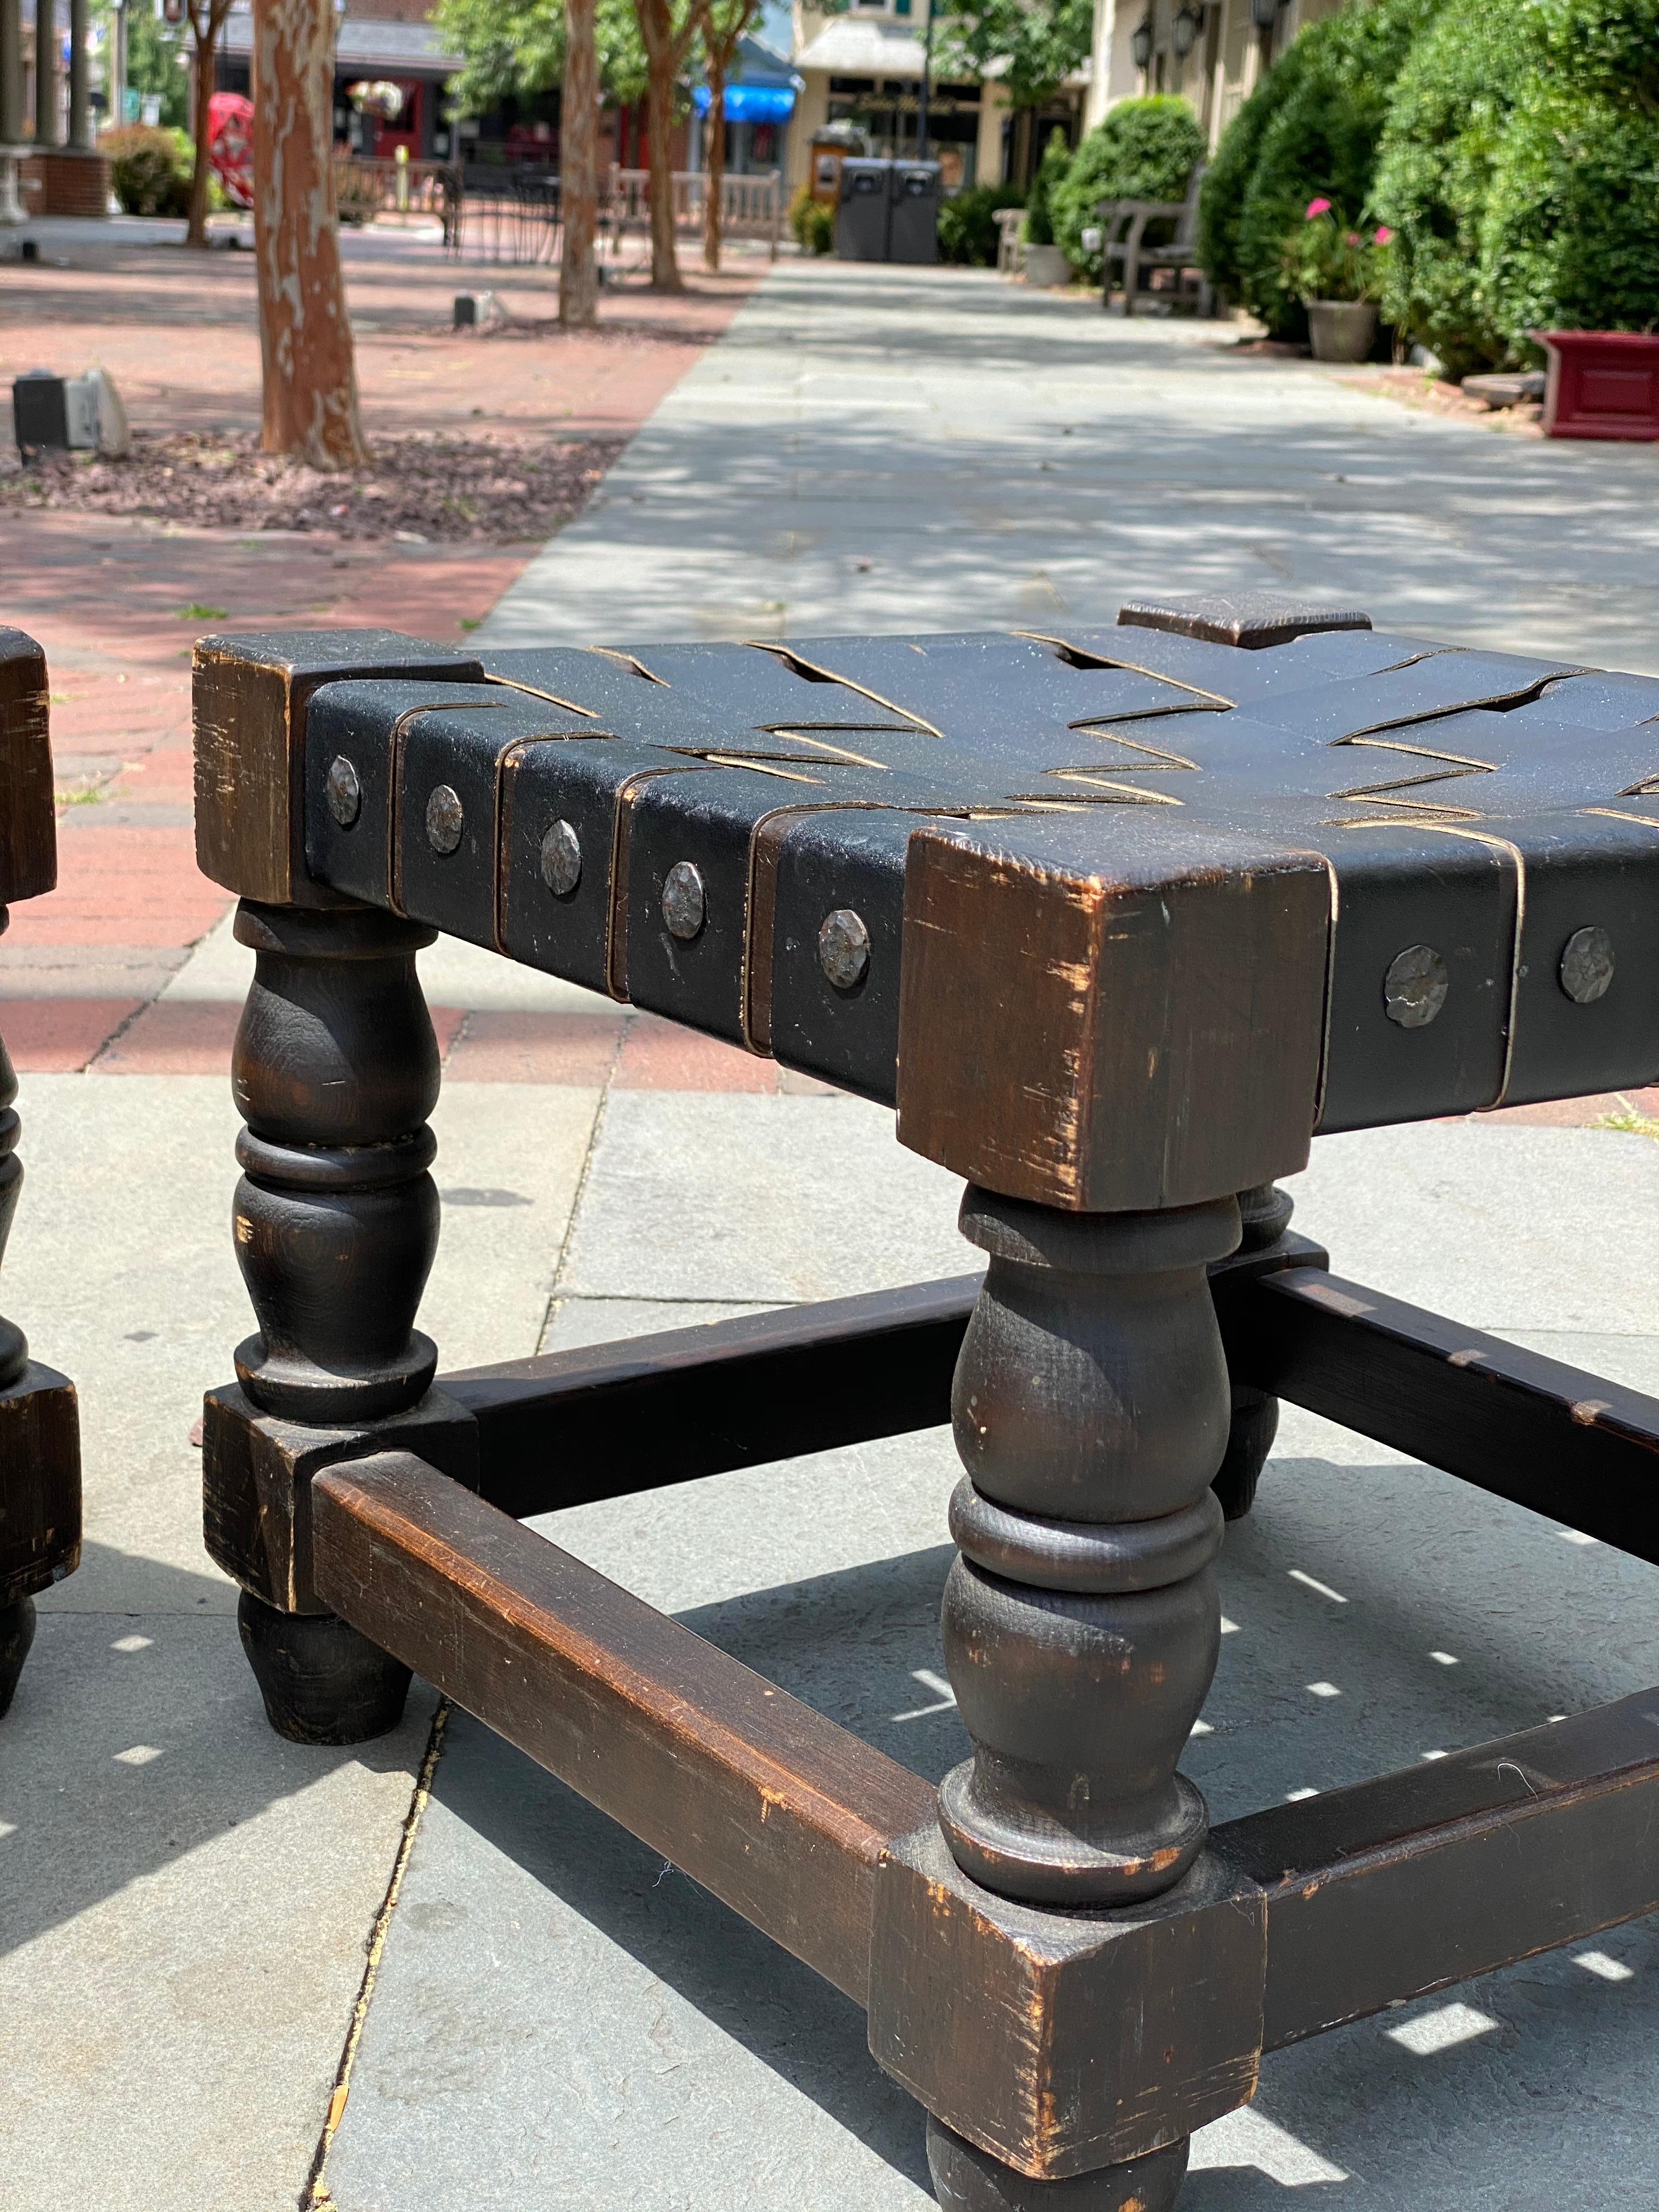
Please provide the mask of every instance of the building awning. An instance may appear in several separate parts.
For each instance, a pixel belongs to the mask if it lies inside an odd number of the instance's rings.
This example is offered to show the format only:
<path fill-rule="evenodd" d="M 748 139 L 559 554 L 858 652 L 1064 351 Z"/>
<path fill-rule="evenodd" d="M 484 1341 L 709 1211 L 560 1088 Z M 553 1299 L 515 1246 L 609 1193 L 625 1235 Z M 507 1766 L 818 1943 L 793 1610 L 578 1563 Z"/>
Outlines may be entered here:
<path fill-rule="evenodd" d="M 917 80 L 924 74 L 924 52 L 921 40 L 911 33 L 878 21 L 843 15 L 831 20 L 793 58 L 797 70 L 823 71 L 836 76 Z"/>
<path fill-rule="evenodd" d="M 349 12 L 337 20 L 335 64 L 336 73 L 395 79 L 401 77 L 443 78 L 459 73 L 465 58 L 449 49 L 430 22 L 366 19 L 354 20 Z M 247 7 L 233 7 L 221 34 L 220 51 L 231 58 L 246 59 L 252 52 L 252 14 Z"/>
<path fill-rule="evenodd" d="M 797 97 L 792 86 L 759 85 L 738 82 L 725 86 L 722 111 L 729 123 L 778 124 L 786 121 L 793 112 Z M 707 115 L 711 104 L 710 90 L 705 84 L 694 87 L 691 100 L 698 115 Z"/>

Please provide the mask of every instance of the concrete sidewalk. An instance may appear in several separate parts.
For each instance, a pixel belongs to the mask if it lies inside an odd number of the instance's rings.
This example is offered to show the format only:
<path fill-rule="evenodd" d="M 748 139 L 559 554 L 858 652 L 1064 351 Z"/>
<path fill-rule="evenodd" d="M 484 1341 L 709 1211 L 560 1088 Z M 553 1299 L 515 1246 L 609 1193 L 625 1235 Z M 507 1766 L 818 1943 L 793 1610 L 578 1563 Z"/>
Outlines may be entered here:
<path fill-rule="evenodd" d="M 1122 599 L 1141 592 L 1281 586 L 1370 611 L 1378 626 L 1650 672 L 1659 670 L 1651 605 L 1659 556 L 1659 448 L 1534 442 L 1407 409 L 1304 361 L 1239 358 L 1231 326 L 1106 316 L 1091 302 L 1013 288 L 986 272 L 788 261 L 777 269 L 655 413 L 586 510 L 510 588 L 480 635 L 494 642 L 592 642 L 1110 623 Z"/>
<path fill-rule="evenodd" d="M 269 1735 L 234 1638 L 234 1590 L 203 1558 L 191 1419 L 248 1322 L 227 1233 L 235 1122 L 223 1069 L 247 960 L 210 910 L 169 939 L 159 998 L 80 1073 L 25 1077 L 25 1188 L 0 1304 L 82 1387 L 90 1536 L 85 1568 L 52 1595 L 0 1753 L 0 2200 L 62 2212 L 417 2212 L 921 2211 L 927 2204 L 918 2110 L 874 2069 L 856 2011 L 484 1730 L 418 1689 L 402 1730 L 356 1754 L 299 1750 Z M 589 511 L 540 556 L 489 621 L 495 636 L 605 640 L 1108 619 L 1129 589 L 1283 578 L 1431 632 L 1659 668 L 1642 623 L 1656 578 L 1652 455 L 1532 446 L 1391 407 L 1303 364 L 1227 361 L 1211 331 L 1131 324 L 969 275 L 787 263 L 653 415 Z M 459 945 L 422 957 L 447 1057 L 438 1127 L 445 1229 L 423 1317 L 447 1367 L 967 1269 L 951 1178 L 895 1146 L 889 1115 Z M 1309 1418 L 1288 1415 L 1256 1515 L 1229 1534 L 1222 1671 L 1187 1763 L 1219 1818 L 1528 1725 L 1659 1680 L 1652 1571 Z M 1350 2212 L 1607 2212 L 1659 2196 L 1659 1929 L 1643 1923 L 1271 2059 L 1257 2104 L 1199 2139 L 1193 2212 L 1268 2212 L 1295 2190 Z M 951 1450 L 937 1433 L 581 1510 L 543 1524 L 561 1543 L 930 1777 L 963 1755 L 936 1641 Z M 1329 1243 L 1341 1273 L 1659 1393 L 1659 1292 L 1651 1263 L 1659 1146 L 1638 1134 L 1487 1119 L 1322 1140 L 1297 1188 L 1299 1226 Z"/>

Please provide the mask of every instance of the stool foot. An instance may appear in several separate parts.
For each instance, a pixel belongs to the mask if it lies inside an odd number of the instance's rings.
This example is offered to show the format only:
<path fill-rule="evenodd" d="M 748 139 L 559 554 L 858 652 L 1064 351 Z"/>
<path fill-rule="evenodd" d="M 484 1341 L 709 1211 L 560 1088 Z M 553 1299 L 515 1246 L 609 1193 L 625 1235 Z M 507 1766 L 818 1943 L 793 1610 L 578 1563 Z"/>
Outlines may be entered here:
<path fill-rule="evenodd" d="M 9 1711 L 35 1632 L 36 1613 L 33 1600 L 27 1596 L 0 1610 L 0 1718 Z"/>
<path fill-rule="evenodd" d="M 285 1614 L 244 1591 L 239 1600 L 238 1621 L 241 1639 L 274 1732 L 291 1741 L 317 1746 L 342 1746 L 359 1743 L 385 1735 L 398 1725 L 411 1678 L 410 1669 L 374 1645 L 344 1620 L 331 1614 Z"/>
<path fill-rule="evenodd" d="M 941 2212 L 1168 2212 L 1174 2206 L 1188 2167 L 1189 2139 L 1185 2137 L 1145 2156 L 1079 2175 L 1053 2180 L 1036 2179 L 1006 2166 L 930 2117 L 927 2126 L 927 2153 L 930 2173 Z"/>
<path fill-rule="evenodd" d="M 1260 1477 L 1270 1453 L 1279 1425 L 1279 1401 L 1245 1384 L 1234 1384 L 1231 1394 L 1231 1416 L 1225 1455 L 1211 1486 L 1220 1503 L 1226 1520 L 1232 1522 L 1246 1516 L 1254 1504 Z"/>

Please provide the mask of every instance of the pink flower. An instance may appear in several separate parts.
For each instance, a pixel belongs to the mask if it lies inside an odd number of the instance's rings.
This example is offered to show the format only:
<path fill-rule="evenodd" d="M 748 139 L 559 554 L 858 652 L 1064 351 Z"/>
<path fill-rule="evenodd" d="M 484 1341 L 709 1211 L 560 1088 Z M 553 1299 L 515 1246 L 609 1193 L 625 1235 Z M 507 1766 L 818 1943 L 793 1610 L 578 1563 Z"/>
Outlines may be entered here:
<path fill-rule="evenodd" d="M 1375 242 L 1380 246 L 1386 246 L 1392 239 L 1394 233 L 1390 227 L 1383 224 L 1378 224 L 1375 232 Z"/>
<path fill-rule="evenodd" d="M 1313 199 L 1308 204 L 1305 212 L 1305 219 L 1312 220 L 1330 211 L 1333 204 L 1328 198 L 1319 197 Z"/>
<path fill-rule="evenodd" d="M 1356 232 L 1350 232 L 1346 234 L 1346 244 L 1352 247 L 1357 247 L 1360 243 L 1359 234 Z"/>

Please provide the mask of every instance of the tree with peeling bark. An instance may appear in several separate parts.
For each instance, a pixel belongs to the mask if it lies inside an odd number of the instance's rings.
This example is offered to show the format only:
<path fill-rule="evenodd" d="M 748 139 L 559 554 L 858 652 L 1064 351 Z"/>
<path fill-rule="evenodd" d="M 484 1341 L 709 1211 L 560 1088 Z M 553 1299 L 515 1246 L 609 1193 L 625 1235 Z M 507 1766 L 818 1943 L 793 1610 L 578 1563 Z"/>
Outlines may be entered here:
<path fill-rule="evenodd" d="M 704 266 L 713 273 L 720 268 L 726 142 L 725 87 L 742 40 L 761 18 L 764 0 L 701 0 L 697 20 L 705 62 L 705 79 L 709 98 L 705 125 L 705 201 L 703 247 Z"/>
<path fill-rule="evenodd" d="M 210 185 L 210 104 L 215 87 L 216 58 L 219 40 L 232 0 L 187 0 L 186 12 L 194 48 L 192 75 L 194 156 L 189 200 L 185 245 L 203 248 L 208 246 L 207 224 Z"/>
<path fill-rule="evenodd" d="M 563 229 L 558 317 L 565 329 L 588 328 L 597 322 L 598 273 L 595 248 L 598 212 L 598 134 L 599 94 L 594 0 L 566 0 L 566 38 L 560 114 L 560 196 Z"/>
<path fill-rule="evenodd" d="M 299 456 L 319 471 L 362 466 L 368 459 L 360 420 L 352 337 L 344 292 L 333 182 L 332 116 L 334 17 L 331 0 L 253 0 L 252 92 L 254 108 L 253 207 L 263 374 L 262 450 Z"/>
<path fill-rule="evenodd" d="M 634 0 L 647 70 L 647 117 L 653 289 L 678 293 L 685 289 L 676 257 L 671 134 L 678 80 L 698 29 L 701 0 Z"/>

